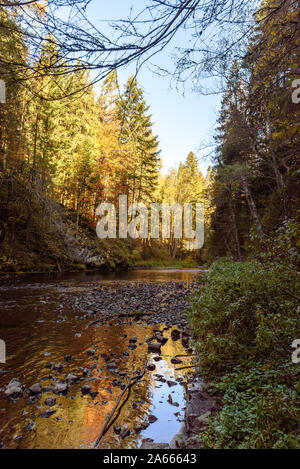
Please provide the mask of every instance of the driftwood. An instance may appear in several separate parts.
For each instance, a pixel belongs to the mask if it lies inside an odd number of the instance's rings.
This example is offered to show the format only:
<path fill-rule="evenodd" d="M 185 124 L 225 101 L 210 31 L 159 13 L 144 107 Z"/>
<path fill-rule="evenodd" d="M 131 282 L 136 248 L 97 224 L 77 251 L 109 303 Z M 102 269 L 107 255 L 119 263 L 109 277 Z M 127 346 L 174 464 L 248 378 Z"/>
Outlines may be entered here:
<path fill-rule="evenodd" d="M 112 411 L 108 417 L 104 426 L 94 446 L 94 449 L 97 449 L 102 439 L 108 431 L 119 416 L 121 410 L 130 397 L 131 389 L 137 382 L 139 380 L 144 377 L 146 370 L 147 365 L 149 360 L 146 360 L 142 373 L 138 375 L 133 378 L 130 377 L 126 387 L 121 394 L 117 402 Z M 128 390 L 128 395 L 122 404 L 120 405 L 122 399 Z M 113 417 L 116 411 L 118 412 L 113 419 Z"/>
<path fill-rule="evenodd" d="M 196 364 L 188 366 L 181 367 L 179 368 L 175 368 L 175 371 L 186 369 L 193 368 L 197 368 L 195 367 L 199 366 L 199 363 Z"/>

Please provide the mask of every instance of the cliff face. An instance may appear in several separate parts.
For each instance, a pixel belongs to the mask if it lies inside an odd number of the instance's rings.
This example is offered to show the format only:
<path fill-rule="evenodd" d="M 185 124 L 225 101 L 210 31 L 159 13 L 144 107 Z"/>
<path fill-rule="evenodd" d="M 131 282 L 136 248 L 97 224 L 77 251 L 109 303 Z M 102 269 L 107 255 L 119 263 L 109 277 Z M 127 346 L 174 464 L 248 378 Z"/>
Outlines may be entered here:
<path fill-rule="evenodd" d="M 3 183 L 0 188 L 0 272 L 38 272 L 59 271 L 76 269 L 95 268 L 120 269 L 127 268 L 134 260 L 132 242 L 125 240 L 101 240 L 97 238 L 95 227 L 89 221 L 82 221 L 77 230 L 76 221 L 76 215 L 39 191 L 14 180 L 7 184 Z"/>

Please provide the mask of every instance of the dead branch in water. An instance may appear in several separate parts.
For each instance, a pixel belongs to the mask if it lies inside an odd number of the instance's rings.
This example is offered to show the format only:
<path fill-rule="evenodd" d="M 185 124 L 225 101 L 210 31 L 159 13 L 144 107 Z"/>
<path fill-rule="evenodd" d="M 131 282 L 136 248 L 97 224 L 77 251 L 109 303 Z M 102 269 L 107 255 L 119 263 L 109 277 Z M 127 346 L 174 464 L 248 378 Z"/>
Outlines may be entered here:
<path fill-rule="evenodd" d="M 148 365 L 148 360 L 146 360 L 142 373 L 138 375 L 133 378 L 130 377 L 128 383 L 126 387 L 121 394 L 117 402 L 112 411 L 108 417 L 104 426 L 94 446 L 94 449 L 97 449 L 102 439 L 111 427 L 118 417 L 122 408 L 128 400 L 131 392 L 131 388 L 137 383 L 137 381 L 144 377 L 146 371 L 147 363 Z M 119 405 L 123 397 L 128 390 L 128 394 L 126 398 L 119 408 Z M 113 420 L 112 419 L 118 408 L 118 411 L 116 416 L 115 416 Z"/>

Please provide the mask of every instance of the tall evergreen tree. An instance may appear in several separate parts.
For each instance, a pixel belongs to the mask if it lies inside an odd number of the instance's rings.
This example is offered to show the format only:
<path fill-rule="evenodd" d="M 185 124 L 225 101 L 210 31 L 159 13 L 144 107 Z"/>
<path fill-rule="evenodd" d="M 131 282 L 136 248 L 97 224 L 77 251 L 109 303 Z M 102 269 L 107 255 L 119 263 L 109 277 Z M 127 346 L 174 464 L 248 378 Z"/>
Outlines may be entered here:
<path fill-rule="evenodd" d="M 118 111 L 118 117 L 121 125 L 120 134 L 120 144 L 129 144 L 132 148 L 132 157 L 128 173 L 128 182 L 130 194 L 133 201 L 141 201 L 145 202 L 150 201 L 153 193 L 157 184 L 157 180 L 160 163 L 158 143 L 157 137 L 153 133 L 152 128 L 151 115 L 148 114 L 149 107 L 145 102 L 142 90 L 135 79 L 132 75 L 127 82 L 124 95 L 117 101 Z"/>

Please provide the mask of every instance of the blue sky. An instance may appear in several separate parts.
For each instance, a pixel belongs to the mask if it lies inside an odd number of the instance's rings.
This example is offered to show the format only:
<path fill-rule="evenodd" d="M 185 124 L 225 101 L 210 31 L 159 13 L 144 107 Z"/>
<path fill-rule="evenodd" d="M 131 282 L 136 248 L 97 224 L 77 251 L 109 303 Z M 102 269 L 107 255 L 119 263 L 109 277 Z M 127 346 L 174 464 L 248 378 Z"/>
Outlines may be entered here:
<path fill-rule="evenodd" d="M 170 78 L 164 78 L 152 73 L 146 63 L 137 76 L 138 82 L 143 88 L 146 101 L 150 108 L 154 125 L 154 133 L 159 137 L 164 174 L 170 168 L 176 166 L 180 161 L 184 161 L 189 151 L 194 151 L 200 161 L 202 156 L 210 150 L 199 152 L 199 145 L 210 140 L 214 129 L 220 104 L 220 95 L 202 96 L 192 91 L 192 84 L 187 81 L 185 85 L 185 92 L 184 96 L 175 89 L 175 84 L 171 85 Z M 110 20 L 128 17 L 130 6 L 137 4 L 132 0 L 94 0 L 88 10 L 88 16 L 97 27 L 102 30 L 106 28 L 104 20 Z M 169 48 L 154 59 L 156 63 L 162 66 L 169 65 L 172 69 L 172 62 L 170 58 L 173 49 Z M 136 72 L 133 65 L 118 71 L 121 82 L 125 82 L 129 75 Z M 185 32 L 179 32 L 175 41 L 177 46 L 186 46 Z M 200 162 L 200 167 L 205 175 L 209 162 Z M 146 0 L 138 0 L 138 9 L 142 8 L 146 4 Z"/>

